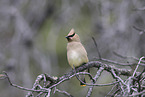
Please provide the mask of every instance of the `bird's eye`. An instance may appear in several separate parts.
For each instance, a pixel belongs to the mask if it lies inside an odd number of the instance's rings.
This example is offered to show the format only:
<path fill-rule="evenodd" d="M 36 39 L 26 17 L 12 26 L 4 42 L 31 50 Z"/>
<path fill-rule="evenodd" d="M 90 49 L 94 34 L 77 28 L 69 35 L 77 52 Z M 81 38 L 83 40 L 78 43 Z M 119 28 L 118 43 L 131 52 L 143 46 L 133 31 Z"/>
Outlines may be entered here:
<path fill-rule="evenodd" d="M 73 34 L 68 36 L 68 37 L 72 37 L 76 34 L 74 32 Z"/>

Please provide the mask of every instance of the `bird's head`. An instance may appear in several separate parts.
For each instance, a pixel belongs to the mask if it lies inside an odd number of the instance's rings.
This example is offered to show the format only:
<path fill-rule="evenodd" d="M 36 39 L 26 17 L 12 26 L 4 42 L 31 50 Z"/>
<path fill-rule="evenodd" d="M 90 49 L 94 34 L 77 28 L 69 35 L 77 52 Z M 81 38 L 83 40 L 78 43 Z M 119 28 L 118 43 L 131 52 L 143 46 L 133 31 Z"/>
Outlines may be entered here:
<path fill-rule="evenodd" d="M 73 28 L 72 28 L 68 35 L 66 37 L 69 43 L 70 42 L 80 42 L 80 38 L 79 37 L 75 32 Z"/>

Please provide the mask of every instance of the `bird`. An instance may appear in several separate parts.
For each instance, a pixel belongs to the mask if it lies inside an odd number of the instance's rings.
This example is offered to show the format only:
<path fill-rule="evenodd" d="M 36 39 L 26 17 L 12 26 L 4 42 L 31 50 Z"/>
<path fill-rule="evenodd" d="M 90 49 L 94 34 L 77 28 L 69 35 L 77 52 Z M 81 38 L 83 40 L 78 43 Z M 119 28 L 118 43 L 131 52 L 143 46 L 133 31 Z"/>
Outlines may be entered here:
<path fill-rule="evenodd" d="M 72 69 L 73 69 L 82 65 L 88 63 L 89 60 L 88 59 L 86 50 L 82 44 L 80 40 L 80 39 L 79 35 L 75 33 L 74 29 L 72 28 L 69 33 L 66 37 L 67 41 L 68 41 L 67 46 L 67 58 L 68 62 Z M 80 83 L 81 86 L 85 86 L 86 81 L 85 80 L 85 75 L 80 75 L 79 77 L 84 83 L 81 82 Z"/>

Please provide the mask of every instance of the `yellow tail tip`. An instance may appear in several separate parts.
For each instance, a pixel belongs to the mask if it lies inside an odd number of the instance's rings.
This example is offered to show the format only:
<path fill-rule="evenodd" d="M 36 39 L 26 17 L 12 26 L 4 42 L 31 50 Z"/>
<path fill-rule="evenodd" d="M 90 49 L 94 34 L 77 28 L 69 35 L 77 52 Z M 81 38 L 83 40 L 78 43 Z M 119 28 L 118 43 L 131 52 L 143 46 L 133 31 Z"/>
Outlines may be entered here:
<path fill-rule="evenodd" d="M 83 86 L 87 86 L 85 85 L 80 85 Z"/>

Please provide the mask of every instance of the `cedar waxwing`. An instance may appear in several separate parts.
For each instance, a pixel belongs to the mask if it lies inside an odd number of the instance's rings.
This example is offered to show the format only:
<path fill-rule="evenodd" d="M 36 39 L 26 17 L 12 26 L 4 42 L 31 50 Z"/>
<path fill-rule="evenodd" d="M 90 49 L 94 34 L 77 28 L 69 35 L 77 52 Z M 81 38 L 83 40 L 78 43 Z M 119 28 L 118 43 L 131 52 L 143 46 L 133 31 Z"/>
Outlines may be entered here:
<path fill-rule="evenodd" d="M 87 52 L 86 51 L 84 47 L 81 43 L 79 36 L 75 33 L 74 29 L 71 29 L 71 31 L 69 33 L 66 37 L 68 41 L 67 46 L 67 57 L 69 64 L 73 69 L 74 65 L 76 67 L 80 66 L 88 62 Z M 84 82 L 85 82 L 85 76 L 84 75 L 80 75 L 80 79 Z M 80 83 L 81 86 L 86 86 L 82 83 Z"/>

